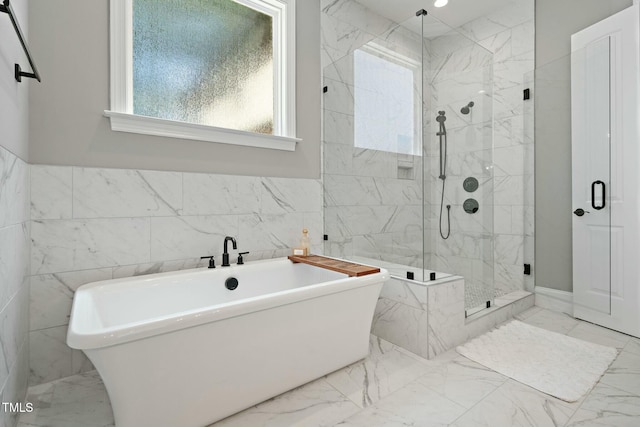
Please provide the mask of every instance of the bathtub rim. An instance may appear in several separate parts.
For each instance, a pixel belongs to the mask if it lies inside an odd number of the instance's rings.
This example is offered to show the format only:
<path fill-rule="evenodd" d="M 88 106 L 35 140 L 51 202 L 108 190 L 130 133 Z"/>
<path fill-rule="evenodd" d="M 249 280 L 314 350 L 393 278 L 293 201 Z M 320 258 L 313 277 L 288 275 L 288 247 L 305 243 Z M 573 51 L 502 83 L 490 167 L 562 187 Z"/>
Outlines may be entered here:
<path fill-rule="evenodd" d="M 91 310 L 93 306 L 91 289 L 134 281 L 146 281 L 150 279 L 203 271 L 203 267 L 148 275 L 99 281 L 86 284 L 78 288 L 74 296 L 66 342 L 69 347 L 80 350 L 93 350 L 122 344 L 226 319 L 319 297 L 344 292 L 378 283 L 382 283 L 390 278 L 388 271 L 383 269 L 378 273 L 356 277 L 345 277 L 302 287 L 241 299 L 226 303 L 173 313 L 169 316 L 155 317 L 122 325 L 97 328 L 92 330 L 76 324 L 82 320 L 74 320 L 83 314 L 79 310 Z M 246 264 L 290 261 L 286 257 L 248 262 Z M 83 308 L 76 308 L 76 299 L 81 303 L 88 304 Z"/>

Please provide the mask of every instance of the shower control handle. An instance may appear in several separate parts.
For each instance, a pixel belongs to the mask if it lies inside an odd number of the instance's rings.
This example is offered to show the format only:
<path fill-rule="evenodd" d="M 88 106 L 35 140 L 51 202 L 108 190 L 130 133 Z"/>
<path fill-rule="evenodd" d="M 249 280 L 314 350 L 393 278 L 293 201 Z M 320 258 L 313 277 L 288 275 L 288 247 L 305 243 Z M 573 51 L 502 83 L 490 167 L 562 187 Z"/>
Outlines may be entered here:
<path fill-rule="evenodd" d="M 573 213 L 578 216 L 580 217 L 584 215 L 585 213 L 589 213 L 589 211 L 586 211 L 581 208 L 577 208 Z"/>

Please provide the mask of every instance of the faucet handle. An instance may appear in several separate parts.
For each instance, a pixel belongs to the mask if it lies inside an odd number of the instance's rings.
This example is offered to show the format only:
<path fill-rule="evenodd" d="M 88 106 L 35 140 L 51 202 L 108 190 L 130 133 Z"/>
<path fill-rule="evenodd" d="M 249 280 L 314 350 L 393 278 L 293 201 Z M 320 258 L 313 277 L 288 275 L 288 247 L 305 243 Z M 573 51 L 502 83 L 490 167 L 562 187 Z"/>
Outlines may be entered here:
<path fill-rule="evenodd" d="M 248 252 L 241 252 L 238 254 L 238 258 L 237 263 L 238 265 L 242 265 L 244 264 L 243 255 L 249 254 L 250 252 L 246 251 Z"/>
<path fill-rule="evenodd" d="M 199 259 L 209 259 L 209 263 L 208 268 L 216 268 L 214 258 L 214 256 L 204 256 Z"/>

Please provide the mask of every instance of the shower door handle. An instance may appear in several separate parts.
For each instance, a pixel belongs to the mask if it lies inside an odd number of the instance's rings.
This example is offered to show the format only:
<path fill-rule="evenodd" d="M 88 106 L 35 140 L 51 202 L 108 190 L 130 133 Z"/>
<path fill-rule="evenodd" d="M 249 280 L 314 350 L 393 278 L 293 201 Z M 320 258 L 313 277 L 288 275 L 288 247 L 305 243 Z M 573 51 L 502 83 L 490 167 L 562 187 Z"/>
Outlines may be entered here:
<path fill-rule="evenodd" d="M 591 188 L 591 198 L 592 198 L 591 202 L 593 209 L 598 210 L 605 208 L 606 202 L 605 203 L 606 193 L 606 189 L 605 184 L 603 181 L 597 180 L 592 183 Z M 596 185 L 601 185 L 602 203 L 601 205 L 596 205 L 595 196 Z"/>

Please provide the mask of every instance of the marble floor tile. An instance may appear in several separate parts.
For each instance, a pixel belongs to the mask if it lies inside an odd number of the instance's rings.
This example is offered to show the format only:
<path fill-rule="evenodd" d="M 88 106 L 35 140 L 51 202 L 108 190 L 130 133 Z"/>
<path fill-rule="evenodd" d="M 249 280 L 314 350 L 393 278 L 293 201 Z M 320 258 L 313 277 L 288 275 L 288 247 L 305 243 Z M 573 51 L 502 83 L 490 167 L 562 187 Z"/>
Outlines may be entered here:
<path fill-rule="evenodd" d="M 402 427 L 406 426 L 427 427 L 448 426 L 453 427 L 576 426 L 636 427 L 640 425 L 640 339 L 629 338 L 615 361 L 589 394 L 578 402 L 568 403 L 554 398 L 487 369 L 459 355 L 452 349 L 430 360 L 423 359 L 373 335 L 370 341 L 370 355 L 364 360 L 215 423 L 211 427 Z M 94 371 L 29 388 L 27 401 L 33 403 L 36 411 L 20 416 L 18 427 L 113 427 L 113 417 L 108 397 L 98 374 Z M 603 340 L 620 348 L 626 337 L 597 326 L 574 320 L 565 315 L 534 307 L 522 313 L 522 320 L 550 329 L 561 330 L 588 340 Z"/>
<path fill-rule="evenodd" d="M 106 391 L 96 370 L 88 373 L 77 375 L 30 388 L 26 400 L 34 404 L 35 412 L 22 414 L 17 427 L 110 427 L 114 426 L 112 411 Z"/>
<path fill-rule="evenodd" d="M 553 427 L 562 426 L 573 414 L 578 407 L 577 403 L 570 404 L 554 398 L 529 387 L 512 380 L 509 380 L 454 422 L 453 427 L 513 427 L 517 426 L 538 427 Z"/>
<path fill-rule="evenodd" d="M 269 400 L 211 425 L 208 427 L 280 427 L 284 426 L 297 427 L 330 427 L 358 412 L 360 408 L 336 390 L 323 379 L 319 379 Z"/>
<path fill-rule="evenodd" d="M 508 378 L 462 356 L 459 356 L 449 361 L 450 362 L 432 370 L 417 380 L 417 382 L 426 386 L 464 407 L 470 408 L 501 385 L 508 380 Z"/>
<path fill-rule="evenodd" d="M 27 394 L 26 401 L 32 403 L 35 408 L 40 409 L 47 409 L 51 407 L 53 395 L 54 387 L 54 381 L 30 387 Z"/>
<path fill-rule="evenodd" d="M 595 386 L 580 408 L 569 421 L 566 425 L 571 427 L 584 426 L 636 427 L 640 424 L 640 396 L 601 383 Z"/>
<path fill-rule="evenodd" d="M 615 387 L 633 394 L 640 395 L 640 355 L 632 353 L 626 351 L 622 351 L 603 376 L 600 382 Z M 638 425 L 640 425 L 639 419 Z"/>
<path fill-rule="evenodd" d="M 625 351 L 636 354 L 640 355 L 640 338 L 638 338 L 632 337 L 627 344 L 624 349 Z"/>
<path fill-rule="evenodd" d="M 630 339 L 629 336 L 609 329 L 586 322 L 581 322 L 569 332 L 567 335 L 597 344 L 622 349 L 626 346 Z"/>
<path fill-rule="evenodd" d="M 399 351 L 398 347 L 372 335 L 370 343 L 370 355 L 365 359 L 326 376 L 326 381 L 362 408 L 367 407 L 411 382 L 427 372 L 430 368 L 428 364 L 415 356 L 410 356 L 407 352 Z"/>
<path fill-rule="evenodd" d="M 535 306 L 534 306 L 514 316 L 514 318 L 518 320 L 523 321 L 527 318 L 543 310 L 542 308 Z"/>
<path fill-rule="evenodd" d="M 390 395 L 341 423 L 336 425 L 340 427 L 384 427 L 409 426 L 432 427 L 446 426 L 465 412 L 466 408 L 448 399 L 417 381 L 409 384 L 400 390 Z"/>
<path fill-rule="evenodd" d="M 565 426 L 568 427 L 639 427 L 638 416 L 628 416 L 625 414 L 619 414 L 608 411 L 592 411 L 580 408 Z"/>
<path fill-rule="evenodd" d="M 560 333 L 566 334 L 576 327 L 581 322 L 566 314 L 547 310 L 541 310 L 521 320 L 524 322 L 541 328 Z"/>
<path fill-rule="evenodd" d="M 428 360 L 427 362 L 431 366 L 435 366 L 433 365 L 439 366 L 451 363 L 462 356 L 457 352 L 455 348 L 453 348 L 445 352 L 439 354 L 433 358 Z"/>

